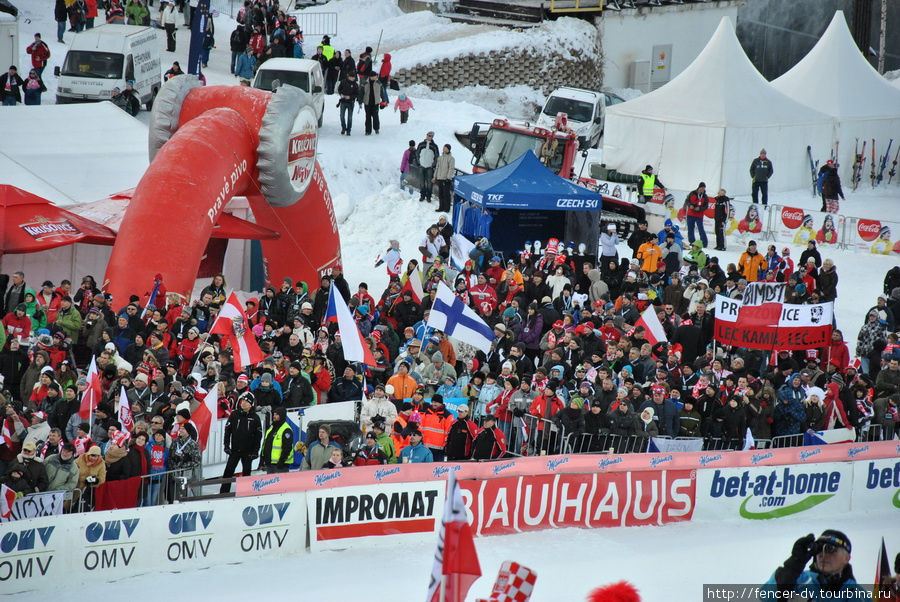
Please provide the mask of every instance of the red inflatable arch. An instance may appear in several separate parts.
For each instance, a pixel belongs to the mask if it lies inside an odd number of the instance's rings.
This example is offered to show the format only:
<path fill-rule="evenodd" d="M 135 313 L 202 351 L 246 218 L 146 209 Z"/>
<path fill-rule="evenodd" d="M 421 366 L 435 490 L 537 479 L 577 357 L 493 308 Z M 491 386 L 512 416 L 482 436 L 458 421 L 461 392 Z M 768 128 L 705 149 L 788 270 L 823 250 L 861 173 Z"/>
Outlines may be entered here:
<path fill-rule="evenodd" d="M 112 293 L 117 307 L 131 294 L 150 290 L 155 274 L 162 273 L 167 290 L 189 295 L 214 225 L 232 196 L 247 196 L 257 224 L 281 234 L 278 239 L 261 241 L 267 282 L 278 282 L 285 277 L 305 280 L 314 289 L 320 277 L 340 262 L 340 241 L 329 191 L 316 157 L 317 121 L 308 93 L 286 85 L 273 93 L 242 86 L 202 86 L 195 76 L 183 75 L 165 82 L 154 103 L 149 140 L 151 163 L 137 187 L 120 227 L 106 274 L 108 292 Z"/>

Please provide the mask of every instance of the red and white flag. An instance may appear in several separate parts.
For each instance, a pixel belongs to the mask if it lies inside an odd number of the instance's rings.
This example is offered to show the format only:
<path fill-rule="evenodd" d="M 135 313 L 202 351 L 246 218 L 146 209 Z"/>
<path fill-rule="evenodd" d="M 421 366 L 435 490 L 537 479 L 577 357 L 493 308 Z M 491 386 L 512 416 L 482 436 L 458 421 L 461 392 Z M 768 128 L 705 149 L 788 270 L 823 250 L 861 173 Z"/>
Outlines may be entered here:
<path fill-rule="evenodd" d="M 198 432 L 198 443 L 202 451 L 206 449 L 213 422 L 217 415 L 218 391 L 217 387 L 213 387 L 206 395 L 202 402 L 194 411 L 191 418 Z"/>
<path fill-rule="evenodd" d="M 503 561 L 489 598 L 485 601 L 480 599 L 476 602 L 529 602 L 537 577 L 534 571 L 513 561 Z"/>
<path fill-rule="evenodd" d="M 123 387 L 120 392 L 118 408 L 118 418 L 124 430 L 130 433 L 134 427 L 134 421 L 129 402 L 126 389 Z"/>
<path fill-rule="evenodd" d="M 425 602 L 464 602 L 469 588 L 482 575 L 470 526 L 468 522 L 460 488 L 455 475 L 455 471 L 451 471 L 448 476 L 447 489 L 447 498 L 445 504 L 442 524 L 430 582 Z"/>
<path fill-rule="evenodd" d="M 211 333 L 222 335 L 227 343 L 232 347 L 234 358 L 234 364 L 237 369 L 242 369 L 246 366 L 253 366 L 263 360 L 265 356 L 261 350 L 251 330 L 244 310 L 235 293 L 232 292 L 217 317 L 210 331 Z"/>
<path fill-rule="evenodd" d="M 2 427 L 0 427 L 0 445 L 4 445 L 8 448 L 12 448 L 12 434 L 9 427 L 9 419 L 2 419 Z"/>
<path fill-rule="evenodd" d="M 645 310 L 635 324 L 635 327 L 639 326 L 643 326 L 645 330 L 645 339 L 652 345 L 661 342 L 668 342 L 665 332 L 656 312 L 656 307 L 651 304 Z"/>
<path fill-rule="evenodd" d="M 403 291 L 407 290 L 411 291 L 415 303 L 420 304 L 424 297 L 424 292 L 421 279 L 420 272 L 418 269 L 413 269 L 411 273 L 407 275 L 406 280 L 401 289 L 401 297 Z"/>
<path fill-rule="evenodd" d="M 87 389 L 83 392 L 78 414 L 82 419 L 90 423 L 93 410 L 96 408 L 100 401 L 102 393 L 99 376 L 96 363 L 96 358 L 92 357 L 86 378 L 87 382 Z"/>
<path fill-rule="evenodd" d="M 16 492 L 12 489 L 5 485 L 0 485 L 0 518 L 10 520 L 12 513 L 12 508 L 17 496 Z"/>

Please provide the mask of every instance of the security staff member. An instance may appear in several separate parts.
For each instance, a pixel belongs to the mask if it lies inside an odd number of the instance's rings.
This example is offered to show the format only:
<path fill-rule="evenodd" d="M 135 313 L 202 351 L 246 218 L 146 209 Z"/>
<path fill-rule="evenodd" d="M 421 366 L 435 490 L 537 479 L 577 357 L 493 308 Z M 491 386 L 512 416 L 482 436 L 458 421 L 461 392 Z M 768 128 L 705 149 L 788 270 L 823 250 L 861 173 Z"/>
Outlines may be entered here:
<path fill-rule="evenodd" d="M 665 187 L 656 174 L 653 173 L 653 168 L 651 165 L 647 165 L 640 176 L 642 185 L 639 202 L 644 204 L 652 200 L 655 188 L 659 187 L 660 188 L 665 189 Z"/>
<path fill-rule="evenodd" d="M 267 473 L 288 472 L 289 468 L 293 462 L 293 433 L 286 421 L 286 412 L 284 408 L 275 408 L 272 413 L 273 423 L 266 432 L 263 442 L 261 457 L 261 465 L 265 467 Z"/>

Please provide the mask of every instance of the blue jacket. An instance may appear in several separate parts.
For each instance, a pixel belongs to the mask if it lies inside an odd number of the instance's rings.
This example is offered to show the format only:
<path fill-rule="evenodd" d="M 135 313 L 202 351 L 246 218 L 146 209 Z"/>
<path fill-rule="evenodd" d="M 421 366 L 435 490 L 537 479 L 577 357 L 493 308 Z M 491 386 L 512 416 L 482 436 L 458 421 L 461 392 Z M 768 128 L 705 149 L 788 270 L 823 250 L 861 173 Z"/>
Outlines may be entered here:
<path fill-rule="evenodd" d="M 416 445 L 418 446 L 409 445 L 402 450 L 400 454 L 400 463 L 430 463 L 434 461 L 432 452 L 423 444 Z"/>
<path fill-rule="evenodd" d="M 235 75 L 242 78 L 250 80 L 253 80 L 256 64 L 256 58 L 244 52 L 238 57 L 235 68 Z"/>
<path fill-rule="evenodd" d="M 683 236 L 680 231 L 680 226 L 674 223 L 671 219 L 667 219 L 664 224 L 671 227 L 675 243 L 684 248 Z M 658 232 L 658 244 L 661 245 L 665 243 L 668 233 L 664 228 Z"/>
<path fill-rule="evenodd" d="M 799 434 L 805 431 L 803 427 L 806 420 L 806 411 L 801 402 L 791 398 L 781 398 L 788 399 L 787 403 L 779 401 L 775 406 L 773 412 L 772 435 L 777 436 Z"/>
<path fill-rule="evenodd" d="M 680 428 L 680 421 L 678 412 L 678 408 L 672 399 L 666 398 L 661 405 L 655 404 L 652 399 L 649 399 L 642 404 L 638 412 L 639 415 L 646 408 L 654 408 L 654 419 L 658 421 L 659 434 L 674 437 L 678 435 Z"/>
<path fill-rule="evenodd" d="M 830 590 L 827 597 L 823 594 L 823 590 L 826 586 L 823 582 L 821 573 L 810 570 L 805 570 L 798 576 L 793 591 L 799 594 L 804 594 L 806 600 L 825 600 L 838 599 Z M 837 586 L 837 591 L 844 592 L 864 592 L 863 588 L 859 586 L 852 576 L 845 581 Z M 775 574 L 773 574 L 763 587 L 764 590 L 771 592 L 777 591 L 777 585 L 775 579 Z M 842 599 L 866 599 L 862 597 L 854 598 L 848 596 Z"/>

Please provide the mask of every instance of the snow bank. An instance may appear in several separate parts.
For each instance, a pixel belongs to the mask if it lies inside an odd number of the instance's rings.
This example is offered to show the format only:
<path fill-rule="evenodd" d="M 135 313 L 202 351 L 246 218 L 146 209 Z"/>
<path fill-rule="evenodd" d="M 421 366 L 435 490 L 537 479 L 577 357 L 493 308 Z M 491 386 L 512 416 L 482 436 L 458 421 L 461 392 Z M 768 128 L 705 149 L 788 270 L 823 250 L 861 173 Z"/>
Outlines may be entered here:
<path fill-rule="evenodd" d="M 457 102 L 469 102 L 488 110 L 498 116 L 505 116 L 512 119 L 533 120 L 547 99 L 541 91 L 522 84 L 499 89 L 494 89 L 484 86 L 468 86 L 454 90 L 432 91 L 426 85 L 414 84 L 406 87 L 406 93 L 411 96 L 416 96 L 435 100 Z"/>

